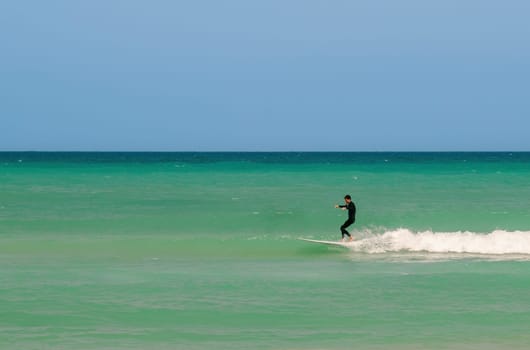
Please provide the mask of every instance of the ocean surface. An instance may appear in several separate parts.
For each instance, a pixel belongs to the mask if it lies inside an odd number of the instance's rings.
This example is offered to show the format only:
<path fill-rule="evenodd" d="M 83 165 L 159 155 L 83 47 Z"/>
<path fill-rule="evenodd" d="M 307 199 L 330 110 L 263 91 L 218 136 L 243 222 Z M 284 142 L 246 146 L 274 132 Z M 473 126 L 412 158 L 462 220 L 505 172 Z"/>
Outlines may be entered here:
<path fill-rule="evenodd" d="M 376 349 L 530 349 L 530 153 L 74 153 L 0 152 L 0 349 Z M 334 208 L 349 193 L 357 206 L 357 222 L 350 228 L 357 241 L 351 248 L 336 248 L 300 241 L 300 237 L 327 240 L 340 240 L 339 226 L 346 220 L 346 212 Z"/>

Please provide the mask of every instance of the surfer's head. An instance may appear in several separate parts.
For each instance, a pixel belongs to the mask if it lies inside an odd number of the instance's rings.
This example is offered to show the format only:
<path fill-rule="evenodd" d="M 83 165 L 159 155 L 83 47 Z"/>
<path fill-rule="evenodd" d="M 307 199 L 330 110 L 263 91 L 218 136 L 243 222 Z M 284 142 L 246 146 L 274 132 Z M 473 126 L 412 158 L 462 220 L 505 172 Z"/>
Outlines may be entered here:
<path fill-rule="evenodd" d="M 344 199 L 346 203 L 350 203 L 351 201 L 351 196 L 349 195 L 345 195 Z"/>

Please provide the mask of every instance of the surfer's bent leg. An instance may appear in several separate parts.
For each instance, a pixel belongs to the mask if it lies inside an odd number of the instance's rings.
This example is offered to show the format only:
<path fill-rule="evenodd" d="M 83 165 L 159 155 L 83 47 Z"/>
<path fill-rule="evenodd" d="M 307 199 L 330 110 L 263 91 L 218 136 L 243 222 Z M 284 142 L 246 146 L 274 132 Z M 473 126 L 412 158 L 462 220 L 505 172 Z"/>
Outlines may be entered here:
<path fill-rule="evenodd" d="M 343 239 L 346 234 L 349 237 L 351 237 L 350 233 L 345 229 L 353 223 L 353 220 L 348 219 L 348 220 L 344 222 L 344 223 L 340 228 L 342 235 L 342 237 Z"/>

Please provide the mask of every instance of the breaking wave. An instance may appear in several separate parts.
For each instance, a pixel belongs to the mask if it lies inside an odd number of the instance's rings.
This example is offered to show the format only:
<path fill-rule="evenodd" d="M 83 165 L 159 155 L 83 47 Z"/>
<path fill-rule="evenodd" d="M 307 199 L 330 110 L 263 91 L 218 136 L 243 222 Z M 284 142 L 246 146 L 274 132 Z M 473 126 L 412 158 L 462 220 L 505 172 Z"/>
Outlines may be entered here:
<path fill-rule="evenodd" d="M 434 232 L 430 231 L 416 232 L 406 229 L 397 229 L 378 235 L 370 235 L 363 239 L 347 244 L 348 248 L 358 252 L 371 253 L 400 252 L 406 251 L 411 252 L 454 253 L 489 254 L 530 254 L 530 231 L 511 231 L 497 230 L 490 233 L 462 232 Z"/>

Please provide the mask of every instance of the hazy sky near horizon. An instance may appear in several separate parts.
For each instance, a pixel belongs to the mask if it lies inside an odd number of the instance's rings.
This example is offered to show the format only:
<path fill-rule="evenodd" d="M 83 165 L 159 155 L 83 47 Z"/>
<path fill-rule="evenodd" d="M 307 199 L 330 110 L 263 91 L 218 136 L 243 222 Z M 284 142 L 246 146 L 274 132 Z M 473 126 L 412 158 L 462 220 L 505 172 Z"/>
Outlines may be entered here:
<path fill-rule="evenodd" d="M 0 150 L 153 150 L 182 151 L 243 150 L 254 151 L 299 150 L 347 151 L 530 150 L 530 26 L 528 1 L 409 0 L 395 1 L 276 1 L 229 0 L 225 1 L 139 1 L 135 0 L 35 1 L 16 0 L 0 3 Z"/>

